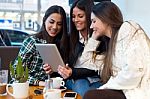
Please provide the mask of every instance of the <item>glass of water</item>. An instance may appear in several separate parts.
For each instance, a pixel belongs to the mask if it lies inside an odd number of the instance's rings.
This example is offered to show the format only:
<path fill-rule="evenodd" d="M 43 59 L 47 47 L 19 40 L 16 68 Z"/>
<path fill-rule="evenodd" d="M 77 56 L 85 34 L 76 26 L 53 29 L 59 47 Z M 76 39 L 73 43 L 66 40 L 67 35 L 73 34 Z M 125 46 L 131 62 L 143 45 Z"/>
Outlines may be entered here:
<path fill-rule="evenodd" d="M 6 91 L 6 87 L 8 80 L 8 70 L 0 70 L 0 96 L 6 95 L 7 94 Z"/>

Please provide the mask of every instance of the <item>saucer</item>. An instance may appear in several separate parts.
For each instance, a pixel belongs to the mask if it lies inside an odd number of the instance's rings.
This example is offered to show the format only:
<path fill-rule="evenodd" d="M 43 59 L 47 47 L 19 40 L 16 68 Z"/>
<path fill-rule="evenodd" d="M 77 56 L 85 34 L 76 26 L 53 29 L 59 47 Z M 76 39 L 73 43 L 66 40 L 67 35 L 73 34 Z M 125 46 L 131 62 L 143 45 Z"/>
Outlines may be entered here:
<path fill-rule="evenodd" d="M 67 87 L 62 86 L 58 89 L 62 91 L 60 92 L 62 92 L 68 89 L 67 88 Z M 44 94 L 46 91 L 44 87 L 43 92 Z"/>
<path fill-rule="evenodd" d="M 67 87 L 60 86 L 62 87 L 58 88 L 62 91 L 68 90 L 67 89 Z"/>

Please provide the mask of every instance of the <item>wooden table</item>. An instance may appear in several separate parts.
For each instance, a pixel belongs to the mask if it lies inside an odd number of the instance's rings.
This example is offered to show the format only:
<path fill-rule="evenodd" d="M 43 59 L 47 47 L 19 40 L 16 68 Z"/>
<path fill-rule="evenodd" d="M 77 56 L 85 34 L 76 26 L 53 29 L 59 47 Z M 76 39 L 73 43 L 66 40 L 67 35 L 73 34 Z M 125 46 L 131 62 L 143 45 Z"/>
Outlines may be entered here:
<path fill-rule="evenodd" d="M 37 86 L 30 86 L 29 89 L 29 96 L 30 94 L 29 99 L 44 99 L 43 96 L 43 94 L 39 95 L 35 95 L 34 92 L 34 90 L 39 88 L 42 89 L 43 89 L 43 87 Z M 6 96 L 0 96 L 0 99 L 15 99 L 13 97 L 7 94 Z M 67 91 L 63 91 L 61 95 L 62 95 L 62 98 L 65 92 L 69 92 L 71 90 L 65 90 Z M 80 95 L 78 94 L 76 99 L 82 99 Z"/>

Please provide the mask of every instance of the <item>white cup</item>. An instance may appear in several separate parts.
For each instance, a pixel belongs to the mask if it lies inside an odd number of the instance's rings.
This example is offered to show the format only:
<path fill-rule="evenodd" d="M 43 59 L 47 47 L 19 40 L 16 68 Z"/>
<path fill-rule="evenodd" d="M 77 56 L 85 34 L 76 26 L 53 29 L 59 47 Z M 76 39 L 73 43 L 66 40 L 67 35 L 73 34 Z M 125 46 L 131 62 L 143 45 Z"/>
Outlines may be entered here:
<path fill-rule="evenodd" d="M 15 98 L 18 99 L 26 99 L 29 95 L 29 83 L 28 82 L 24 83 L 15 83 L 15 82 L 12 84 L 7 84 L 6 89 L 8 93 L 9 94 Z M 11 86 L 13 89 L 13 93 L 10 92 L 8 87 Z"/>
<path fill-rule="evenodd" d="M 46 91 L 47 92 L 42 95 L 44 95 L 44 99 L 60 99 L 61 97 L 61 90 L 57 89 L 50 89 Z"/>
<path fill-rule="evenodd" d="M 57 77 L 55 78 L 51 78 L 53 81 L 53 89 L 59 89 L 60 87 L 65 85 L 65 81 L 64 83 L 63 78 Z"/>
<path fill-rule="evenodd" d="M 8 70 L 0 70 L 0 96 L 3 96 L 7 94 L 6 91 L 6 87 L 8 80 Z"/>

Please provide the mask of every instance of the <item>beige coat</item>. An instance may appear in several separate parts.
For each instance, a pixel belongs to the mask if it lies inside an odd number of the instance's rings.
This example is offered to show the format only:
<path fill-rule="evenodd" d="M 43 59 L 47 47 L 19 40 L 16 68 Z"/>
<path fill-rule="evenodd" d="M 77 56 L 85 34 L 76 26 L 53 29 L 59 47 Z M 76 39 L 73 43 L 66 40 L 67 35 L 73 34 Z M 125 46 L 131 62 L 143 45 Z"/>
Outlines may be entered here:
<path fill-rule="evenodd" d="M 100 87 L 100 89 L 105 89 L 103 88 L 112 89 L 123 90 L 124 93 L 127 98 L 128 99 L 150 99 L 150 41 L 148 37 L 146 36 L 145 32 L 141 29 L 139 25 L 132 21 L 128 21 L 132 24 L 127 23 L 129 22 L 124 22 L 119 31 L 117 41 L 115 54 L 113 58 L 113 68 L 114 76 L 112 76 L 106 84 Z M 136 34 L 135 32 L 136 30 Z"/>

